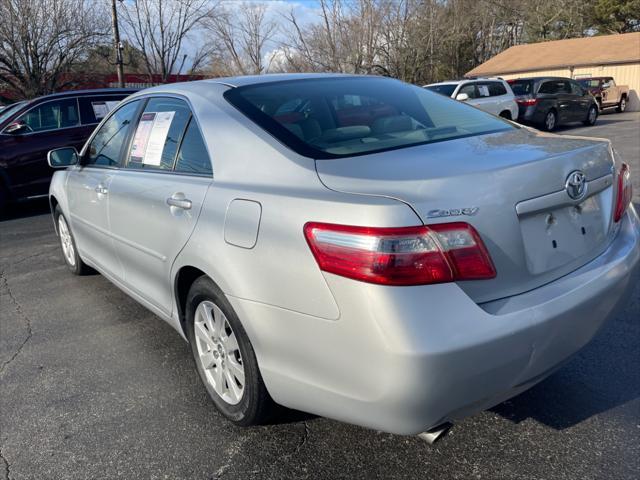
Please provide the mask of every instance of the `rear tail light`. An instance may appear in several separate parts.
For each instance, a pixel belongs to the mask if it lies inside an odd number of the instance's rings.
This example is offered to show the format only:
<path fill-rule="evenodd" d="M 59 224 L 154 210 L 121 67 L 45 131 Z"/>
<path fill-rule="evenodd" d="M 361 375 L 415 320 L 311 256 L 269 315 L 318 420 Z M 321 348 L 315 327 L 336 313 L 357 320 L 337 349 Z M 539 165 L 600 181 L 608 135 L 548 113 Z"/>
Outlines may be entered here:
<path fill-rule="evenodd" d="M 538 100 L 535 98 L 531 98 L 527 99 L 516 99 L 516 101 L 519 105 L 528 106 L 536 105 Z"/>
<path fill-rule="evenodd" d="M 622 163 L 617 179 L 617 193 L 614 216 L 614 221 L 617 222 L 621 219 L 632 199 L 632 187 L 629 168 L 626 163 Z"/>
<path fill-rule="evenodd" d="M 393 228 L 374 228 L 318 223 L 307 223 L 304 228 L 305 237 L 321 270 L 365 282 L 388 285 L 416 285 L 478 279 L 495 278 L 496 272 L 490 257 L 476 230 L 468 224 L 460 222 L 425 226 Z"/>

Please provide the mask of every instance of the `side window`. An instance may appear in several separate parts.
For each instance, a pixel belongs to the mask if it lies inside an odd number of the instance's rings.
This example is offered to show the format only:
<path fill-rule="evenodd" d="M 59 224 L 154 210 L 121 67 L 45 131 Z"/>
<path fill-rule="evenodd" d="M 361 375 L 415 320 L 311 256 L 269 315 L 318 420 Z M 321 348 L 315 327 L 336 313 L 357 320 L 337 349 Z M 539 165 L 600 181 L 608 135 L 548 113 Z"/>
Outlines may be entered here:
<path fill-rule="evenodd" d="M 132 122 L 139 106 L 140 102 L 137 100 L 129 103 L 118 109 L 102 126 L 98 131 L 89 146 L 84 163 L 86 165 L 118 166 L 121 152 L 129 130 L 129 126 Z"/>
<path fill-rule="evenodd" d="M 97 97 L 85 97 L 79 98 L 80 110 L 80 117 L 83 125 L 99 123 L 103 118 L 107 116 L 109 112 L 116 108 L 124 96 L 101 96 Z"/>
<path fill-rule="evenodd" d="M 539 90 L 539 93 L 548 94 L 553 94 L 558 93 L 558 82 L 554 81 L 547 81 L 542 84 Z"/>
<path fill-rule="evenodd" d="M 212 175 L 212 171 L 210 159 L 203 139 L 196 122 L 192 117 L 183 138 L 178 154 L 176 162 L 175 171 L 185 173 L 191 173 Z"/>
<path fill-rule="evenodd" d="M 572 93 L 572 89 L 569 81 L 563 81 L 558 83 L 562 84 L 560 86 L 560 92 L 563 93 L 571 94 Z"/>
<path fill-rule="evenodd" d="M 183 100 L 165 97 L 153 97 L 148 102 L 141 116 L 136 129 L 126 166 L 128 168 L 158 170 L 173 170 L 179 145 L 187 124 L 191 117 L 190 107 Z"/>
<path fill-rule="evenodd" d="M 462 86 L 458 92 L 458 94 L 460 94 L 464 93 L 468 95 L 470 99 L 474 99 L 478 97 L 475 84 L 470 83 L 463 86 Z"/>
<path fill-rule="evenodd" d="M 570 82 L 571 89 L 571 93 L 574 95 L 581 96 L 585 93 L 584 92 L 581 86 L 576 82 L 572 82 L 574 81 Z"/>
<path fill-rule="evenodd" d="M 613 78 L 609 78 L 608 77 L 607 82 L 609 82 L 611 87 L 616 86 L 615 80 Z"/>
<path fill-rule="evenodd" d="M 79 124 L 79 118 L 76 98 L 70 98 L 54 101 L 50 101 L 34 108 L 17 119 L 24 122 L 29 127 L 30 131 L 35 132 L 71 127 L 75 126 Z"/>
<path fill-rule="evenodd" d="M 490 96 L 497 96 L 506 95 L 507 91 L 503 84 L 499 82 L 492 82 L 488 84 L 489 92 Z"/>
<path fill-rule="evenodd" d="M 491 96 L 489 86 L 491 84 L 485 83 L 479 83 L 478 82 L 477 87 L 478 94 L 480 98 L 490 97 Z"/>

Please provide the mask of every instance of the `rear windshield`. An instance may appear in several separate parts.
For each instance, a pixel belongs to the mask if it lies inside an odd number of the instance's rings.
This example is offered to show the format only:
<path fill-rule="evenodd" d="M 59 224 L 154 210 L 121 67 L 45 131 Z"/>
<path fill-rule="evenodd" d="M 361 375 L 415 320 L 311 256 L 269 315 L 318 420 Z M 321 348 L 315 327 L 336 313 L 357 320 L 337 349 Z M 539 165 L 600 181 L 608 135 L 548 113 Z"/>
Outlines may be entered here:
<path fill-rule="evenodd" d="M 508 82 L 511 87 L 513 91 L 514 95 L 518 96 L 529 95 L 533 93 L 533 82 L 529 80 L 516 80 L 514 81 L 510 81 Z"/>
<path fill-rule="evenodd" d="M 425 88 L 431 91 L 444 95 L 450 98 L 454 91 L 457 86 L 456 84 L 444 84 L 442 85 L 434 85 L 426 86 Z"/>
<path fill-rule="evenodd" d="M 228 90 L 224 95 L 227 100 L 258 125 L 297 153 L 316 159 L 340 158 L 508 130 L 516 128 L 509 123 L 479 110 L 433 92 L 395 80 L 379 77 L 306 79 L 245 86 Z"/>
<path fill-rule="evenodd" d="M 595 88 L 599 87 L 600 83 L 600 79 L 589 79 L 587 80 L 578 80 L 578 82 L 582 87 L 587 88 Z"/>

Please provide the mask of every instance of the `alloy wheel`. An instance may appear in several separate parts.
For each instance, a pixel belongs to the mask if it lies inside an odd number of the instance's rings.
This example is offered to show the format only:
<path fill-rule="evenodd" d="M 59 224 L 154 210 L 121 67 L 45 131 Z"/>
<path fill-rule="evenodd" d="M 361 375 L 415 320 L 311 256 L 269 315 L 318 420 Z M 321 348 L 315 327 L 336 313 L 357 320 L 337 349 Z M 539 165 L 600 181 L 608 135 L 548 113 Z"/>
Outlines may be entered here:
<path fill-rule="evenodd" d="M 549 112 L 546 117 L 545 119 L 545 123 L 546 129 L 550 131 L 554 129 L 556 122 L 555 114 L 553 112 Z"/>
<path fill-rule="evenodd" d="M 58 215 L 58 227 L 60 239 L 61 244 L 64 256 L 66 260 L 70 266 L 74 267 L 76 263 L 75 249 L 70 231 L 66 221 L 63 215 Z"/>
<path fill-rule="evenodd" d="M 237 338 L 230 324 L 225 315 L 219 307 L 208 299 L 199 303 L 195 311 L 194 330 L 198 355 L 197 361 L 201 364 L 206 380 L 223 401 L 231 405 L 237 405 L 243 397 L 245 385 L 245 371 Z"/>

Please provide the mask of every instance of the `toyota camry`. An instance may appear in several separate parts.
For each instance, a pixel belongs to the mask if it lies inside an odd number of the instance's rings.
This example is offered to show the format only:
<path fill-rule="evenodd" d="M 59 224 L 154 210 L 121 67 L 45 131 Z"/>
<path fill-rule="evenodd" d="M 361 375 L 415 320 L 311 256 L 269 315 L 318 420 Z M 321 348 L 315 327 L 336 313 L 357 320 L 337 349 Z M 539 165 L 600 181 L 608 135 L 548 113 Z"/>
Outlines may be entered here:
<path fill-rule="evenodd" d="M 264 422 L 280 405 L 384 431 L 405 434 L 439 431 L 441 426 L 504 401 L 546 378 L 590 341 L 625 298 L 639 260 L 639 219 L 631 203 L 630 172 L 606 140 L 556 136 L 527 128 L 415 86 L 387 78 L 340 75 L 303 74 L 228 78 L 160 86 L 133 94 L 108 114 L 79 153 L 72 147 L 50 151 L 49 162 L 57 171 L 50 186 L 50 201 L 65 263 L 74 274 L 97 271 L 168 323 L 189 342 L 197 370 L 218 411 L 239 426 Z"/>

